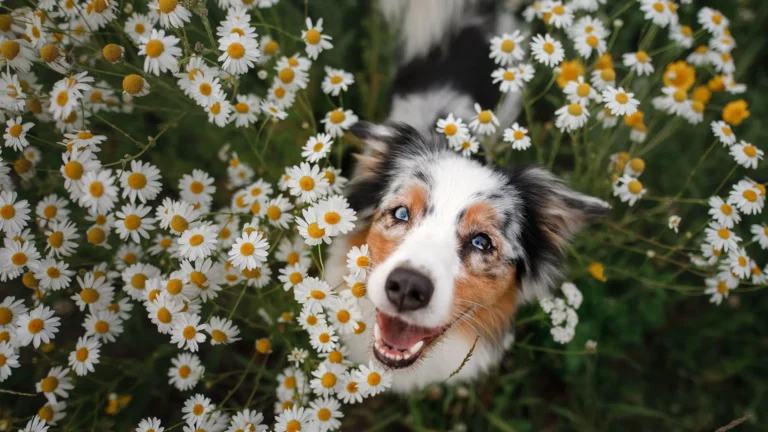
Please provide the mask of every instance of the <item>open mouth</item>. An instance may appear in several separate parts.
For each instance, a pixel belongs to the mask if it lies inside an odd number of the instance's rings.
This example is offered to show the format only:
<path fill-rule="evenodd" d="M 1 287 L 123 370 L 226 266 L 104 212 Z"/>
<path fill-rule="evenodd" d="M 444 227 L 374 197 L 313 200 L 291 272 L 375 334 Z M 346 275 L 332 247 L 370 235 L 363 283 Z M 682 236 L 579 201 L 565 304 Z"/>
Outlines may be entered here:
<path fill-rule="evenodd" d="M 425 350 L 447 330 L 448 326 L 429 328 L 412 325 L 398 318 L 377 311 L 377 319 L 374 328 L 374 354 L 378 361 L 389 367 L 398 369 L 408 367 L 418 360 Z"/>

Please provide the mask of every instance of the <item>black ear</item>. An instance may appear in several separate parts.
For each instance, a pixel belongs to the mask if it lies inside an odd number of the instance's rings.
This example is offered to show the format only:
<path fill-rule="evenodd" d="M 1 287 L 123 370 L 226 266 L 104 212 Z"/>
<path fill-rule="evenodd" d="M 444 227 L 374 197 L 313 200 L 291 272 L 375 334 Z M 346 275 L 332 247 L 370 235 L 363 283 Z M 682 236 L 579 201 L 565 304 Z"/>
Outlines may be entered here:
<path fill-rule="evenodd" d="M 562 273 L 564 250 L 576 232 L 586 223 L 594 219 L 606 216 L 610 210 L 610 205 L 603 200 L 580 193 L 571 189 L 549 171 L 536 167 L 519 168 L 508 171 L 511 185 L 518 191 L 523 202 L 524 212 L 521 241 L 526 257 L 518 271 L 523 298 L 529 300 L 549 295 Z"/>

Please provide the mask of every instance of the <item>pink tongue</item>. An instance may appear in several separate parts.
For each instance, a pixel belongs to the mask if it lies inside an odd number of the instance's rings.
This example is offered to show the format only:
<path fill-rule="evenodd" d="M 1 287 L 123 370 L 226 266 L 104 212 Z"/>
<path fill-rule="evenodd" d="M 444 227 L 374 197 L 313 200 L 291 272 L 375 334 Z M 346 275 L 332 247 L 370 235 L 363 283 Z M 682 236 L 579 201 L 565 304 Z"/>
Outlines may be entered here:
<path fill-rule="evenodd" d="M 439 330 L 415 326 L 409 324 L 397 318 L 386 315 L 377 311 L 377 319 L 381 332 L 381 336 L 384 342 L 397 349 L 407 350 L 419 341 L 432 336 L 436 334 Z"/>

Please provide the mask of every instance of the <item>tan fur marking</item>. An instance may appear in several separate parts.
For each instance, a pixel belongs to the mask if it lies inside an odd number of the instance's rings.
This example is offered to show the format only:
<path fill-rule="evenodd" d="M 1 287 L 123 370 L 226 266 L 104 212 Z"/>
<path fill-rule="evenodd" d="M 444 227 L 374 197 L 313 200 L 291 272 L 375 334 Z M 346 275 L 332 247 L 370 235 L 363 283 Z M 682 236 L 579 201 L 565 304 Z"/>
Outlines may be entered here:
<path fill-rule="evenodd" d="M 455 292 L 456 298 L 454 306 L 454 314 L 458 316 L 472 306 L 474 310 L 468 318 L 459 324 L 458 328 L 462 334 L 469 338 L 474 339 L 480 331 L 480 336 L 497 340 L 502 337 L 515 313 L 518 290 L 514 270 L 510 269 L 504 278 L 488 278 L 481 275 L 473 275 L 457 280 L 455 284 Z"/>

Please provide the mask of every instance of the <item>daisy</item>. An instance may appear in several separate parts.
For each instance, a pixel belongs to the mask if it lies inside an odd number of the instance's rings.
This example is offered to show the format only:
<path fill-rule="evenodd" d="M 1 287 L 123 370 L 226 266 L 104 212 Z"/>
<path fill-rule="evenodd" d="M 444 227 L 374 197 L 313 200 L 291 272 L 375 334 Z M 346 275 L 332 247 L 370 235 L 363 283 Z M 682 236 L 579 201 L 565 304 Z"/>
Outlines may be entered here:
<path fill-rule="evenodd" d="M 205 110 L 208 114 L 208 121 L 215 124 L 219 127 L 224 127 L 228 122 L 233 108 L 231 103 L 225 99 L 224 93 L 218 93 L 214 98 L 210 104 L 205 107 Z"/>
<path fill-rule="evenodd" d="M 57 396 L 66 399 L 69 395 L 68 391 L 74 388 L 70 378 L 68 376 L 70 369 L 58 366 L 51 368 L 46 377 L 39 382 L 35 384 L 36 391 L 43 394 L 51 404 L 57 404 Z"/>
<path fill-rule="evenodd" d="M 634 99 L 634 93 L 625 92 L 623 88 L 621 87 L 617 89 L 609 86 L 602 93 L 602 99 L 613 116 L 627 116 L 635 113 L 640 102 L 636 99 Z"/>
<path fill-rule="evenodd" d="M 257 120 L 257 116 L 260 112 L 260 105 L 261 99 L 257 96 L 253 94 L 244 95 L 238 94 L 236 97 L 236 103 L 229 119 L 229 123 L 235 123 L 236 127 L 247 127 L 254 124 Z"/>
<path fill-rule="evenodd" d="M 271 282 L 271 268 L 267 266 L 258 266 L 255 268 L 250 270 L 246 269 L 241 270 L 241 274 L 245 279 L 246 284 L 253 287 L 257 288 L 261 288 L 265 286 Z"/>
<path fill-rule="evenodd" d="M 565 53 L 561 42 L 554 39 L 548 34 L 542 35 L 538 34 L 532 38 L 531 47 L 534 57 L 537 61 L 546 65 L 552 68 L 560 64 L 565 56 Z"/>
<path fill-rule="evenodd" d="M 31 343 L 35 348 L 39 348 L 41 342 L 47 344 L 54 338 L 54 334 L 58 332 L 60 318 L 54 316 L 54 311 L 46 306 L 40 305 L 31 311 L 20 316 L 17 322 L 18 326 L 16 335 L 18 339 L 19 346 L 26 346 Z"/>
<path fill-rule="evenodd" d="M 29 143 L 26 138 L 26 134 L 34 125 L 34 123 L 30 122 L 22 124 L 22 119 L 19 115 L 19 117 L 9 119 L 6 123 L 7 128 L 3 136 L 5 140 L 5 147 L 10 147 L 17 151 L 22 151 Z"/>
<path fill-rule="evenodd" d="M 149 319 L 157 326 L 158 330 L 161 334 L 170 334 L 174 324 L 179 318 L 185 305 L 179 298 L 164 291 L 157 295 L 154 300 L 145 302 Z"/>
<path fill-rule="evenodd" d="M 737 144 L 733 145 L 730 149 L 730 153 L 738 164 L 747 168 L 756 169 L 758 164 L 759 160 L 763 159 L 764 152 L 753 145 L 742 140 Z"/>
<path fill-rule="evenodd" d="M 198 426 L 206 419 L 207 415 L 215 409 L 215 405 L 211 403 L 210 399 L 205 397 L 201 394 L 196 394 L 185 401 L 184 407 L 182 408 L 183 418 L 187 423 L 189 425 Z"/>
<path fill-rule="evenodd" d="M 24 200 L 17 201 L 17 196 L 16 192 L 4 191 L 0 193 L 0 229 L 7 235 L 13 235 L 21 232 L 26 226 L 30 218 L 28 215 L 30 212 L 28 201 Z"/>
<path fill-rule="evenodd" d="M 679 225 L 681 221 L 680 217 L 676 215 L 674 215 L 669 217 L 668 222 L 668 227 L 673 230 L 677 233 L 678 233 Z"/>
<path fill-rule="evenodd" d="M 709 204 L 710 208 L 708 212 L 710 214 L 714 221 L 726 228 L 732 228 L 742 220 L 739 212 L 721 198 L 717 196 L 714 196 L 709 199 Z"/>
<path fill-rule="evenodd" d="M 325 229 L 319 227 L 318 216 L 316 212 L 312 209 L 303 209 L 302 214 L 303 218 L 296 218 L 299 234 L 303 237 L 306 244 L 310 246 L 318 245 L 324 242 L 327 244 L 331 244 L 331 238 Z"/>
<path fill-rule="evenodd" d="M 670 29 L 670 39 L 677 43 L 681 47 L 687 49 L 691 48 L 694 42 L 693 35 L 694 34 L 693 30 L 690 26 L 684 25 L 673 25 Z"/>
<path fill-rule="evenodd" d="M 512 65 L 515 60 L 523 60 L 524 51 L 521 43 L 524 39 L 524 37 L 518 29 L 514 33 L 510 34 L 505 33 L 500 36 L 496 36 L 491 39 L 490 44 L 491 47 L 489 57 L 494 60 L 495 63 L 502 66 Z"/>
<path fill-rule="evenodd" d="M 341 405 L 338 399 L 326 397 L 324 398 L 315 400 L 310 402 L 309 409 L 310 415 L 320 432 L 324 432 L 339 429 L 342 421 L 338 420 L 344 416 L 340 409 Z"/>
<path fill-rule="evenodd" d="M 469 128 L 464 123 L 461 118 L 454 118 L 453 113 L 449 113 L 448 117 L 444 119 L 438 119 L 436 129 L 437 132 L 445 135 L 448 140 L 448 142 L 451 147 L 455 147 L 461 144 L 469 135 Z"/>
<path fill-rule="evenodd" d="M 115 214 L 117 218 L 115 221 L 114 226 L 121 239 L 125 240 L 129 238 L 136 243 L 140 243 L 141 238 L 149 239 L 149 235 L 148 231 L 154 230 L 154 219 L 146 216 L 151 212 L 151 207 L 142 205 L 126 204 Z"/>
<path fill-rule="evenodd" d="M 48 432 L 48 427 L 45 420 L 41 419 L 37 414 L 32 419 L 27 422 L 25 428 L 20 430 L 20 432 Z"/>
<path fill-rule="evenodd" d="M 15 279 L 23 273 L 25 267 L 30 269 L 37 268 L 40 262 L 40 255 L 32 242 L 27 242 L 21 243 L 13 241 L 14 242 L 6 242 L 5 247 L 0 248 L 0 281 L 5 281 L 11 279 Z"/>
<path fill-rule="evenodd" d="M 360 390 L 360 385 L 351 372 L 344 372 L 341 377 L 337 392 L 337 397 L 345 404 L 353 404 L 362 402 L 363 398 L 363 394 Z"/>
<path fill-rule="evenodd" d="M 121 275 L 124 285 L 123 290 L 129 294 L 134 300 L 143 301 L 146 296 L 146 281 L 160 276 L 160 270 L 149 264 L 137 263 L 129 266 L 123 270 Z"/>
<path fill-rule="evenodd" d="M 307 30 L 302 30 L 301 36 L 305 43 L 305 49 L 309 58 L 314 60 L 317 59 L 319 53 L 325 50 L 332 49 L 333 45 L 331 42 L 332 38 L 329 36 L 322 33 L 323 29 L 323 19 L 319 18 L 314 25 L 309 17 L 307 17 L 305 23 L 307 27 Z"/>
<path fill-rule="evenodd" d="M 616 74 L 614 68 L 606 68 L 604 69 L 596 70 L 591 73 L 591 83 L 597 90 L 602 91 L 606 89 L 611 87 L 615 87 L 616 83 Z"/>
<path fill-rule="evenodd" d="M 726 253 L 737 248 L 742 239 L 736 235 L 729 229 L 715 222 L 710 222 L 708 228 L 705 229 L 706 242 L 710 244 L 715 249 L 726 252 Z"/>
<path fill-rule="evenodd" d="M 0 344 L 0 382 L 4 381 L 12 374 L 11 368 L 19 368 L 18 353 L 14 346 L 9 341 L 2 341 Z"/>
<path fill-rule="evenodd" d="M 190 22 L 191 12 L 184 7 L 176 0 L 153 0 L 148 4 L 151 13 L 156 14 L 162 27 L 166 29 L 183 27 L 185 22 L 186 23 Z"/>
<path fill-rule="evenodd" d="M 68 363 L 78 376 L 83 376 L 95 370 L 94 365 L 99 363 L 99 357 L 101 344 L 95 339 L 90 339 L 82 335 L 78 340 L 74 351 L 71 352 L 68 359 Z"/>
<path fill-rule="evenodd" d="M 103 213 L 109 212 L 114 206 L 117 200 L 118 189 L 114 184 L 115 180 L 111 169 L 102 169 L 104 170 L 86 172 L 82 177 L 80 181 L 81 187 L 81 193 L 79 197 L 79 205 L 96 212 Z"/>
<path fill-rule="evenodd" d="M 310 267 L 310 261 L 309 252 L 305 246 L 303 240 L 297 236 L 292 240 L 289 238 L 285 238 L 281 240 L 275 253 L 275 257 L 278 262 L 282 262 L 291 265 L 300 264 L 305 267 Z"/>
<path fill-rule="evenodd" d="M 657 0 L 641 0 L 640 10 L 643 11 L 645 19 L 663 28 L 668 26 L 676 17 L 671 10 L 666 7 L 666 2 Z"/>
<path fill-rule="evenodd" d="M 168 371 L 168 375 L 170 379 L 170 383 L 180 391 L 188 391 L 195 387 L 204 374 L 205 369 L 200 360 L 196 355 L 187 353 L 182 353 L 171 360 L 172 366 Z"/>
<path fill-rule="evenodd" d="M 148 37 L 140 37 L 140 46 L 139 55 L 146 56 L 144 62 L 144 71 L 158 76 L 162 73 L 169 71 L 173 73 L 177 72 L 178 66 L 176 58 L 181 56 L 182 52 L 181 48 L 177 46 L 180 40 L 173 36 L 166 36 L 165 31 L 161 30 L 152 29 Z"/>
<path fill-rule="evenodd" d="M 222 53 L 218 60 L 219 62 L 223 62 L 222 69 L 233 74 L 243 74 L 253 67 L 258 60 L 261 54 L 258 41 L 250 36 L 242 36 L 237 33 L 233 33 L 219 39 L 219 49 Z"/>
<path fill-rule="evenodd" d="M 297 347 L 294 347 L 287 357 L 287 360 L 294 363 L 294 366 L 298 368 L 304 361 L 304 360 L 308 358 L 309 354 L 308 354 L 307 350 L 302 349 Z"/>
<path fill-rule="evenodd" d="M 293 406 L 290 408 L 286 409 L 276 416 L 274 428 L 275 432 L 292 432 L 306 430 L 311 430 L 312 425 L 311 420 L 311 415 L 309 411 L 301 407 Z"/>
<path fill-rule="evenodd" d="M 355 298 L 347 296 L 339 299 L 339 301 L 331 304 L 329 310 L 329 316 L 334 328 L 338 329 L 339 334 L 345 335 L 354 334 L 355 330 L 358 328 L 357 323 L 362 320 L 362 314 L 357 305 L 357 301 Z"/>
<path fill-rule="evenodd" d="M 16 324 L 20 316 L 25 314 L 29 311 L 24 305 L 24 300 L 16 300 L 16 298 L 12 296 L 7 296 L 0 304 L 0 331 L 11 329 L 16 327 Z"/>
<path fill-rule="evenodd" d="M 216 192 L 216 187 L 214 184 L 214 180 L 210 175 L 203 171 L 198 169 L 194 169 L 191 174 L 184 174 L 179 182 L 178 187 L 181 193 L 182 200 L 189 202 L 198 202 L 196 201 L 208 202 L 212 201 L 212 195 Z"/>
<path fill-rule="evenodd" d="M 122 321 L 116 313 L 109 310 L 102 310 L 87 315 L 82 326 L 86 329 L 86 336 L 92 336 L 101 342 L 114 342 L 123 331 Z"/>
<path fill-rule="evenodd" d="M 147 15 L 138 13 L 133 13 L 126 19 L 124 29 L 127 35 L 130 37 L 134 44 L 139 45 L 142 37 L 148 37 L 149 34 L 153 27 L 153 23 Z"/>
<path fill-rule="evenodd" d="M 286 198 L 280 195 L 276 198 L 272 199 L 266 203 L 266 213 L 267 219 L 272 226 L 276 226 L 283 229 L 288 229 L 290 223 L 294 220 L 294 216 L 289 212 L 295 208 Z"/>
<path fill-rule="evenodd" d="M 159 221 L 161 228 L 169 229 L 172 234 L 179 235 L 186 231 L 200 216 L 199 212 L 195 210 L 193 205 L 185 202 L 177 202 L 168 200 L 163 202 L 163 205 L 159 206 L 156 211 L 157 220 Z"/>
<path fill-rule="evenodd" d="M 336 293 L 332 291 L 328 283 L 317 278 L 311 277 L 306 278 L 294 288 L 294 299 L 301 304 L 307 304 L 315 312 L 320 312 L 332 302 L 336 300 Z"/>
<path fill-rule="evenodd" d="M 545 12 L 545 20 L 548 25 L 553 25 L 557 28 L 566 28 L 572 25 L 573 21 L 573 12 L 570 5 L 565 5 L 560 1 L 556 1 L 549 4 L 549 8 Z"/>
<path fill-rule="evenodd" d="M 340 194 L 343 192 L 344 188 L 348 181 L 346 177 L 341 176 L 342 170 L 329 166 L 323 170 L 324 177 L 328 180 L 329 184 L 329 193 Z"/>
<path fill-rule="evenodd" d="M 220 283 L 223 283 L 223 269 L 220 263 L 215 263 L 209 258 L 204 259 L 200 258 L 192 262 L 185 260 L 181 262 L 180 272 L 182 273 L 184 282 L 192 285 L 197 288 L 198 294 L 204 302 L 217 297 L 222 288 Z"/>
<path fill-rule="evenodd" d="M 511 142 L 513 150 L 524 150 L 528 149 L 531 145 L 531 139 L 528 135 L 528 129 L 521 127 L 518 123 L 514 123 L 511 127 L 504 130 L 503 138 L 505 142 Z"/>
<path fill-rule="evenodd" d="M 173 323 L 171 334 L 171 344 L 177 344 L 177 348 L 184 348 L 194 352 L 198 350 L 198 344 L 205 342 L 206 337 L 202 332 L 206 328 L 205 324 L 200 323 L 201 319 L 199 315 L 195 314 L 184 313 L 179 315 L 179 319 Z"/>
<path fill-rule="evenodd" d="M 353 276 L 366 275 L 371 269 L 371 264 L 372 262 L 367 243 L 359 247 L 355 246 L 347 253 L 347 267 Z"/>
<path fill-rule="evenodd" d="M 721 35 L 729 26 L 729 20 L 719 11 L 708 7 L 704 7 L 699 10 L 697 15 L 698 23 L 704 27 L 707 31 L 716 36 Z"/>
<path fill-rule="evenodd" d="M 720 276 L 716 278 L 708 278 L 704 280 L 708 288 L 703 293 L 711 295 L 710 302 L 720 306 L 723 299 L 728 297 L 730 290 L 737 288 L 726 279 Z"/>
<path fill-rule="evenodd" d="M 370 396 L 374 396 L 384 391 L 391 386 L 393 378 L 391 372 L 384 371 L 380 366 L 376 365 L 373 361 L 369 361 L 369 366 L 362 364 L 357 372 L 356 371 L 355 378 L 360 386 L 360 390 L 366 397 Z"/>
<path fill-rule="evenodd" d="M 95 277 L 94 272 L 88 272 L 82 278 L 78 276 L 77 280 L 81 289 L 79 293 L 72 295 L 70 299 L 74 300 L 80 310 L 84 311 L 87 307 L 92 314 L 96 311 L 105 309 L 112 303 L 114 295 L 113 288 L 104 276 Z"/>
<path fill-rule="evenodd" d="M 230 421 L 230 425 L 228 431 L 235 432 L 239 431 L 258 432 L 268 432 L 269 427 L 261 423 L 264 421 L 264 415 L 254 410 L 246 409 L 243 411 L 237 412 Z"/>
<path fill-rule="evenodd" d="M 491 75 L 494 84 L 499 83 L 500 91 L 504 93 L 517 93 L 521 91 L 525 83 L 522 75 L 518 73 L 520 68 L 514 67 L 508 67 L 506 68 L 501 68 L 494 70 Z"/>
<path fill-rule="evenodd" d="M 583 77 L 579 76 L 576 80 L 569 81 L 564 88 L 563 91 L 567 98 L 572 103 L 578 103 L 584 106 L 588 106 L 591 100 L 600 102 L 602 99 L 596 90 L 586 82 L 585 82 Z"/>
<path fill-rule="evenodd" d="M 42 229 L 50 222 L 62 222 L 68 219 L 70 211 L 66 207 L 68 201 L 65 199 L 60 197 L 55 194 L 52 194 L 45 197 L 37 203 L 36 210 L 35 212 L 38 218 L 39 225 Z"/>
<path fill-rule="evenodd" d="M 40 261 L 36 269 L 33 269 L 34 275 L 39 282 L 40 288 L 44 290 L 50 290 L 55 291 L 69 287 L 71 280 L 71 276 L 75 273 L 69 269 L 69 264 L 63 262 L 57 262 L 53 259 L 48 258 Z"/>
<path fill-rule="evenodd" d="M 729 194 L 728 203 L 737 207 L 742 213 L 749 214 L 757 214 L 761 212 L 765 201 L 764 189 L 759 189 L 755 183 L 746 180 L 742 180 L 734 186 Z"/>
<path fill-rule="evenodd" d="M 768 249 L 768 226 L 758 225 L 752 225 L 750 228 L 750 232 L 753 234 L 752 241 L 758 243 L 762 249 Z"/>
<path fill-rule="evenodd" d="M 331 147 L 332 137 L 328 134 L 321 133 L 317 135 L 310 137 L 305 144 L 303 148 L 303 152 L 301 154 L 308 162 L 313 163 L 318 162 L 326 157 L 330 151 Z"/>
<path fill-rule="evenodd" d="M 143 255 L 143 250 L 140 245 L 132 244 L 122 244 L 116 253 L 114 259 L 117 270 L 123 270 L 136 263 Z M 134 297 L 136 300 L 140 299 L 140 297 Z"/>
<path fill-rule="evenodd" d="M 313 379 L 310 382 L 310 387 L 317 396 L 324 397 L 331 396 L 335 393 L 339 383 L 339 380 L 345 369 L 343 366 L 327 362 L 321 362 L 318 369 L 312 372 Z"/>
<path fill-rule="evenodd" d="M 307 277 L 308 272 L 308 268 L 299 264 L 295 264 L 293 265 L 289 265 L 284 268 L 280 269 L 280 276 L 278 276 L 278 280 L 283 283 L 283 288 L 286 292 L 295 287 Z"/>
<path fill-rule="evenodd" d="M 728 75 L 735 73 L 735 64 L 732 56 L 728 53 L 722 53 L 710 52 L 710 62 L 714 67 L 717 72 Z"/>
<path fill-rule="evenodd" d="M 326 66 L 325 69 L 326 75 L 321 85 L 323 92 L 333 96 L 338 96 L 341 91 L 347 91 L 349 86 L 354 83 L 354 77 L 352 74 L 340 69 L 331 68 Z"/>
<path fill-rule="evenodd" d="M 193 261 L 199 258 L 204 258 L 210 255 L 215 248 L 217 242 L 218 232 L 217 228 L 209 222 L 187 230 L 176 240 L 180 248 L 179 252 L 182 257 Z"/>
<path fill-rule="evenodd" d="M 206 330 L 211 336 L 211 345 L 228 344 L 239 340 L 242 338 L 237 337 L 241 331 L 233 324 L 231 320 L 224 318 L 212 317 L 206 325 Z"/>
<path fill-rule="evenodd" d="M 268 242 L 259 231 L 254 231 L 250 233 L 242 233 L 241 237 L 236 240 L 228 254 L 230 261 L 236 268 L 250 270 L 257 267 L 262 263 L 266 261 L 267 253 L 269 246 Z"/>
<path fill-rule="evenodd" d="M 328 181 L 320 170 L 319 165 L 311 165 L 308 163 L 302 162 L 299 166 L 295 166 L 287 170 L 288 175 L 292 178 L 287 182 L 291 195 L 299 197 L 300 202 L 307 203 L 313 202 L 327 193 Z"/>
<path fill-rule="evenodd" d="M 354 223 L 357 219 L 354 210 L 350 208 L 345 197 L 337 195 L 319 202 L 313 209 L 317 215 L 318 223 L 318 228 L 325 230 L 326 234 L 330 236 L 335 236 L 341 234 L 346 234 L 354 228 Z"/>
<path fill-rule="evenodd" d="M 32 64 L 32 61 L 35 57 L 32 44 L 23 39 L 5 39 L 3 36 L 0 46 L 0 66 L 3 69 L 11 68 L 17 71 L 25 72 L 29 72 Z"/>
<path fill-rule="evenodd" d="M 147 418 L 141 420 L 136 428 L 136 432 L 162 432 L 166 429 L 161 426 L 161 420 L 157 418 Z"/>
<path fill-rule="evenodd" d="M 357 298 L 364 298 L 367 292 L 366 280 L 366 276 L 362 273 L 356 276 L 354 275 L 349 275 L 344 277 L 344 280 L 348 287 L 350 288 L 349 291 L 343 291 L 342 294 L 351 295 Z"/>
<path fill-rule="evenodd" d="M 327 325 L 326 317 L 324 313 L 314 310 L 310 305 L 304 304 L 300 313 L 298 320 L 299 325 L 306 331 L 310 331 L 319 325 Z"/>
<path fill-rule="evenodd" d="M 741 279 L 745 279 L 749 277 L 751 272 L 752 262 L 743 247 L 739 249 L 735 249 L 730 252 L 728 256 L 728 263 L 730 271 Z"/>
<path fill-rule="evenodd" d="M 572 103 L 558 109 L 554 114 L 558 116 L 555 123 L 556 127 L 562 131 L 566 131 L 570 132 L 580 128 L 585 125 L 588 120 L 589 112 L 586 108 L 579 103 Z"/>
<path fill-rule="evenodd" d="M 496 127 L 500 124 L 498 119 L 491 110 L 483 110 L 479 104 L 475 102 L 474 107 L 477 114 L 468 125 L 470 129 L 482 135 L 491 135 L 496 132 Z"/>
<path fill-rule="evenodd" d="M 66 152 L 62 154 L 63 165 L 61 166 L 60 171 L 65 181 L 64 186 L 70 194 L 73 200 L 79 198 L 82 194 L 82 179 L 84 174 L 99 170 L 101 166 L 100 162 L 92 152 L 87 148 L 82 150 L 74 150 L 71 152 Z"/>
<path fill-rule="evenodd" d="M 637 200 L 641 198 L 647 191 L 641 182 L 631 176 L 625 174 L 616 181 L 613 186 L 613 195 L 618 197 L 623 202 L 628 202 L 630 206 L 633 206 Z"/>
<path fill-rule="evenodd" d="M 711 128 L 713 133 L 716 137 L 723 145 L 727 147 L 733 145 L 736 141 L 736 137 L 733 132 L 731 128 L 728 124 L 721 120 L 719 121 L 713 121 L 711 124 Z"/>
<path fill-rule="evenodd" d="M 209 105 L 215 101 L 221 98 L 222 89 L 218 78 L 210 74 L 204 74 L 202 71 L 198 71 L 194 79 L 194 83 L 190 87 L 190 95 L 196 102 L 200 106 L 204 107 Z"/>
<path fill-rule="evenodd" d="M 288 115 L 288 113 L 284 111 L 270 99 L 262 100 L 259 108 L 261 112 L 271 116 L 280 120 L 284 120 Z"/>
<path fill-rule="evenodd" d="M 325 117 L 321 121 L 325 126 L 325 132 L 329 134 L 333 137 L 340 137 L 344 135 L 344 131 L 349 129 L 351 125 L 357 123 L 358 117 L 354 114 L 352 110 L 343 110 L 342 108 L 338 108 L 327 113 Z"/>
<path fill-rule="evenodd" d="M 762 285 L 768 282 L 768 274 L 756 264 L 757 263 L 752 262 L 751 275 L 752 283 L 756 285 Z M 766 269 L 768 269 L 768 265 L 766 265 Z"/>
<path fill-rule="evenodd" d="M 644 51 L 636 51 L 638 52 L 624 54 L 622 58 L 624 66 L 635 72 L 638 76 L 651 75 L 654 71 L 651 57 Z"/>

